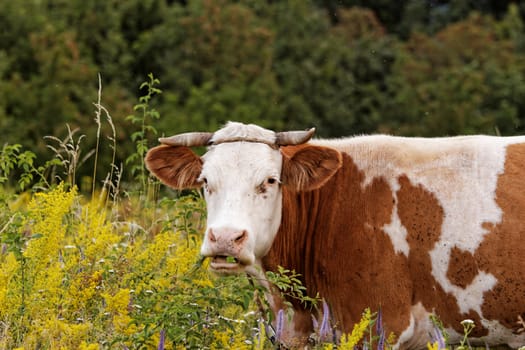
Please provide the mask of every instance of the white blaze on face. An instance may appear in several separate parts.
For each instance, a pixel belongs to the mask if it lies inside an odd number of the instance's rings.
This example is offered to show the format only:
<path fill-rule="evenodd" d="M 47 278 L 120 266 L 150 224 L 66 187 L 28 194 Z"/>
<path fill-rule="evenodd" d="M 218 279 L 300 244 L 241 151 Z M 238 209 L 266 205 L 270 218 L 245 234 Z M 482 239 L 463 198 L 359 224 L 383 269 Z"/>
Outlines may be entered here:
<path fill-rule="evenodd" d="M 202 256 L 216 257 L 216 256 L 236 258 L 242 265 L 250 265 L 256 263 L 270 248 L 279 227 L 281 219 L 282 195 L 279 183 L 280 179 L 282 163 L 282 156 L 279 150 L 262 143 L 250 142 L 232 142 L 215 145 L 203 156 L 203 169 L 200 177 L 204 184 L 205 197 L 207 205 L 207 227 L 201 251 Z"/>

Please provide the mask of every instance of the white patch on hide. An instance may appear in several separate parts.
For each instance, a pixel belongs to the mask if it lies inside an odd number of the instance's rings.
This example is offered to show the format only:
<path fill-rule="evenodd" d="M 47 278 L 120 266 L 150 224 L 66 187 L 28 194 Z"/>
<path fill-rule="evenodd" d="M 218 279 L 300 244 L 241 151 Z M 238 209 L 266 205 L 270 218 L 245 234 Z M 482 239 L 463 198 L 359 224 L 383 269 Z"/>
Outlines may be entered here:
<path fill-rule="evenodd" d="M 396 253 L 403 253 L 408 258 L 410 248 L 407 241 L 407 231 L 405 227 L 401 223 L 398 213 L 398 208 L 396 203 L 393 210 L 390 223 L 384 225 L 382 228 L 385 233 L 388 234 L 393 245 L 394 249 Z M 397 195 L 394 194 L 395 200 L 397 204 Z"/>

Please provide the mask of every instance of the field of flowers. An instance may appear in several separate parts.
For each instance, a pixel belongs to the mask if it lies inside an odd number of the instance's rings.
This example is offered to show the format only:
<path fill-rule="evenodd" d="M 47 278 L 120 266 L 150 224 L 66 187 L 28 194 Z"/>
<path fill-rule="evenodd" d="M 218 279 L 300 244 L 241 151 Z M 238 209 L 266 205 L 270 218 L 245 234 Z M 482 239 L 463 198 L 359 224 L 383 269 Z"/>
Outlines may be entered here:
<path fill-rule="evenodd" d="M 61 184 L 52 189 L 29 196 L 21 196 L 11 203 L 4 202 L 1 231 L 0 282 L 0 349 L 48 349 L 155 348 L 162 342 L 167 350 L 176 344 L 183 348 L 246 346 L 246 336 L 251 334 L 249 329 L 257 325 L 257 320 L 248 313 L 253 294 L 245 278 L 221 279 L 217 284 L 198 260 L 200 235 L 196 233 L 201 224 L 202 200 L 192 195 L 173 201 L 165 200 L 156 207 L 147 207 L 131 201 L 106 205 L 103 194 L 88 201 L 74 189 Z"/>

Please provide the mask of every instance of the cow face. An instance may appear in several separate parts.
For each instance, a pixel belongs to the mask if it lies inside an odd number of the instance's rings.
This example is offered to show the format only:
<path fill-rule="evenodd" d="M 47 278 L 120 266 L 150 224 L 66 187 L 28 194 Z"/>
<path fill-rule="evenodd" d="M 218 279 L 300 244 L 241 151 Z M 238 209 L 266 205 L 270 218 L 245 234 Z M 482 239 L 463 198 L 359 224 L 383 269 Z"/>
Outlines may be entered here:
<path fill-rule="evenodd" d="M 260 257 L 264 256 L 270 247 L 280 224 L 282 195 L 280 187 L 282 163 L 282 156 L 280 152 L 264 144 L 252 143 L 230 143 L 216 146 L 203 156 L 204 163 L 200 178 L 203 183 L 208 214 L 206 235 L 201 250 L 201 255 L 212 257 L 210 267 L 214 270 L 222 272 L 235 272 L 238 268 L 251 265 Z"/>
<path fill-rule="evenodd" d="M 167 185 L 177 189 L 203 187 L 207 207 L 207 226 L 201 250 L 201 255 L 211 258 L 210 269 L 220 274 L 229 274 L 244 271 L 255 273 L 261 259 L 269 250 L 280 226 L 282 214 L 282 191 L 284 186 L 294 191 L 309 191 L 321 187 L 337 170 L 341 165 L 341 155 L 336 151 L 328 148 L 306 145 L 288 146 L 284 153 L 275 142 L 283 136 L 253 125 L 230 123 L 224 128 L 209 136 L 199 135 L 206 143 L 211 144 L 205 156 L 199 157 L 188 147 L 177 145 L 161 145 L 150 150 L 146 158 L 148 169 Z"/>

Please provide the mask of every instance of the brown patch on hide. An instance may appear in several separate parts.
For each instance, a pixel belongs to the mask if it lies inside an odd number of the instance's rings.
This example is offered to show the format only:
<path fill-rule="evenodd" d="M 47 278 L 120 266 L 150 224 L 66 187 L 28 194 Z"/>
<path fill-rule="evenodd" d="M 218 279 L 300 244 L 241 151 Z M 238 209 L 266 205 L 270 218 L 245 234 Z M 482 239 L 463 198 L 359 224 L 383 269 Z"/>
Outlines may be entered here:
<path fill-rule="evenodd" d="M 516 332 L 520 329 L 517 320 L 519 315 L 525 316 L 525 180 L 525 143 L 507 146 L 507 150 L 504 173 L 499 176 L 496 191 L 496 202 L 502 211 L 502 223 L 495 225 L 486 223 L 485 227 L 490 233 L 485 236 L 483 241 L 475 253 L 476 258 L 479 262 L 480 269 L 495 276 L 497 283 L 493 289 L 484 293 L 484 302 L 481 308 L 484 317 L 490 320 L 497 320 L 506 327 Z"/>
<path fill-rule="evenodd" d="M 449 268 L 448 266 L 447 277 L 451 283 L 464 289 L 471 284 L 474 279 L 479 272 L 479 268 L 475 260 L 473 255 L 468 251 L 464 251 L 454 246 L 451 250 L 450 255 Z"/>

